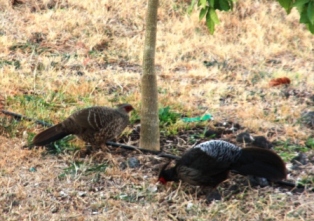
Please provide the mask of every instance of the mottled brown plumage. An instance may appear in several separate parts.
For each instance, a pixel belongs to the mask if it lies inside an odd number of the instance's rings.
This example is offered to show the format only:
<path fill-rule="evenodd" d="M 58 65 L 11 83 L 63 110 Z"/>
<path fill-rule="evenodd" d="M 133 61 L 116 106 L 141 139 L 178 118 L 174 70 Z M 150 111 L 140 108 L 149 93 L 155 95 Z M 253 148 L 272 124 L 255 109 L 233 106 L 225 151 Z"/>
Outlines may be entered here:
<path fill-rule="evenodd" d="M 74 113 L 62 122 L 36 135 L 33 140 L 32 144 L 36 146 L 43 146 L 55 141 L 59 140 L 68 135 L 73 134 L 77 136 L 84 141 L 91 144 L 93 146 L 100 146 L 106 142 L 119 136 L 129 123 L 129 118 L 128 113 L 133 110 L 132 106 L 128 104 L 122 104 L 117 106 L 117 108 L 113 108 L 98 106 L 83 109 Z"/>

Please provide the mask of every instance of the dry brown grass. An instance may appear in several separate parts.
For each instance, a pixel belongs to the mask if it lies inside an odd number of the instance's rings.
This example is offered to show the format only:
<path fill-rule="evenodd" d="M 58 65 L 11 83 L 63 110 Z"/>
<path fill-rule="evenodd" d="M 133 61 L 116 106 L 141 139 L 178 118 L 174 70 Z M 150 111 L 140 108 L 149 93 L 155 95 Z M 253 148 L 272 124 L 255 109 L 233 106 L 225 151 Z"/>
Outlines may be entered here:
<path fill-rule="evenodd" d="M 309 97 L 314 92 L 314 47 L 314 38 L 298 21 L 298 13 L 293 11 L 288 17 L 276 2 L 243 0 L 238 3 L 233 13 L 219 13 L 221 23 L 212 37 L 202 22 L 198 22 L 197 11 L 190 16 L 185 13 L 186 1 L 170 1 L 160 0 L 156 60 L 160 92 L 159 97 L 161 106 L 169 106 L 178 112 L 192 116 L 210 112 L 218 122 L 225 119 L 235 121 L 260 135 L 268 135 L 270 130 L 277 132 L 268 138 L 272 141 L 285 141 L 289 139 L 296 145 L 303 146 L 309 136 L 313 136 L 313 131 L 297 123 L 302 111 L 310 109 L 313 104 Z M 0 154 L 0 202 L 1 220 L 239 220 L 314 220 L 314 194 L 306 190 L 300 193 L 272 187 L 260 188 L 241 185 L 246 179 L 234 177 L 223 184 L 220 188 L 225 200 L 207 205 L 203 197 L 196 196 L 195 189 L 183 184 L 175 184 L 164 187 L 155 184 L 158 167 L 163 161 L 153 156 L 115 151 L 92 157 L 80 158 L 72 153 L 49 155 L 40 150 L 24 150 L 20 147 L 25 144 L 25 132 L 30 134 L 43 129 L 24 121 L 13 132 L 1 127 Z M 57 123 L 75 109 L 91 105 L 111 106 L 120 102 L 129 102 L 138 109 L 140 108 L 140 82 L 146 1 L 81 1 L 77 0 L 59 1 L 1 1 L 0 6 L 0 79 L 0 99 L 6 109 L 40 119 L 48 119 Z M 120 170 L 120 164 L 132 155 L 136 155 L 141 160 L 141 168 Z M 29 105 L 22 103 L 24 94 L 38 96 L 51 106 Z M 288 77 L 292 81 L 290 86 L 269 87 L 269 80 L 278 77 Z M 86 173 L 87 169 L 99 164 L 109 165 L 105 172 Z M 78 171 L 66 175 L 64 171 L 79 160 L 82 164 Z M 227 188 L 239 182 L 239 193 L 228 197 Z M 220 64 L 207 67 L 202 62 L 215 60 Z M 313 177 L 313 168 L 310 162 L 304 170 Z M 287 99 L 281 94 L 285 92 L 296 92 Z"/>

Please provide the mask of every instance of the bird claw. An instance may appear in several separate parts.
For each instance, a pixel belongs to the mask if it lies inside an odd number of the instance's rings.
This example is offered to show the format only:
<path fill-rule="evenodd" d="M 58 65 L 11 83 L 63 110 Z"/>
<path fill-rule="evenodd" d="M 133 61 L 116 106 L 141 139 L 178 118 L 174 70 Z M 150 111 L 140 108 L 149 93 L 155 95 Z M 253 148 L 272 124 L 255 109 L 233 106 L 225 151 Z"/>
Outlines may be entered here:
<path fill-rule="evenodd" d="M 222 200 L 221 194 L 216 190 L 210 190 L 206 195 L 206 202 L 209 204 L 215 200 L 219 201 Z"/>
<path fill-rule="evenodd" d="M 110 150 L 107 145 L 103 144 L 102 145 L 101 143 L 100 148 L 103 152 L 109 152 Z"/>
<path fill-rule="evenodd" d="M 252 185 L 258 185 L 262 187 L 269 186 L 270 184 L 266 178 L 253 176 L 249 176 L 249 181 L 251 184 Z"/>

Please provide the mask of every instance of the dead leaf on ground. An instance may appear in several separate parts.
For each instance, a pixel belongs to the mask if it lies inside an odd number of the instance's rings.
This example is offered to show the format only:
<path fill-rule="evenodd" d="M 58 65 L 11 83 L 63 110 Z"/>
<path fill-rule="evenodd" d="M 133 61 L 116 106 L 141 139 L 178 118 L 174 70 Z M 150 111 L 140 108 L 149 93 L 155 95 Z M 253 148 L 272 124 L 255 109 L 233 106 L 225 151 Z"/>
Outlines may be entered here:
<path fill-rule="evenodd" d="M 284 77 L 280 78 L 272 79 L 269 83 L 270 86 L 272 87 L 285 84 L 289 84 L 291 83 L 290 79 L 286 77 Z"/>

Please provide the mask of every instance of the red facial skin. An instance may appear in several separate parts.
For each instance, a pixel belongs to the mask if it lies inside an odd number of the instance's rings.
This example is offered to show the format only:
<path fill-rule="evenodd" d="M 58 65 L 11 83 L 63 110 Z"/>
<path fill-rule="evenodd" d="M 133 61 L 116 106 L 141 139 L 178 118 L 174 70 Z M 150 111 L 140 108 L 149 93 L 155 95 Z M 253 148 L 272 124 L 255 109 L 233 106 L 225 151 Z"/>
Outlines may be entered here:
<path fill-rule="evenodd" d="M 166 185 L 167 181 L 162 177 L 161 177 L 157 180 L 160 182 L 164 185 Z"/>
<path fill-rule="evenodd" d="M 129 106 L 125 106 L 124 108 L 127 113 L 128 113 L 134 109 L 131 105 L 127 105 Z"/>

